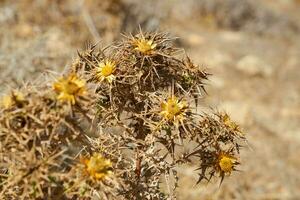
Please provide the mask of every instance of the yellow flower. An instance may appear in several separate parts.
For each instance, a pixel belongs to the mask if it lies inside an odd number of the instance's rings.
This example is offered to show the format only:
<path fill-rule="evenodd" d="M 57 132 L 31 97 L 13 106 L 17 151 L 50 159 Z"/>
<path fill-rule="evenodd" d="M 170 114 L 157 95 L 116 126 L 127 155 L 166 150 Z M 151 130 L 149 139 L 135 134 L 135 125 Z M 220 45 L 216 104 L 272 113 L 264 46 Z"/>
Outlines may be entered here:
<path fill-rule="evenodd" d="M 67 77 L 63 77 L 53 84 L 53 88 L 58 94 L 57 99 L 62 101 L 69 102 L 73 105 L 75 104 L 76 100 L 76 96 L 79 96 L 84 94 L 85 92 L 85 81 L 82 80 L 78 78 L 76 74 L 72 73 Z"/>
<path fill-rule="evenodd" d="M 181 102 L 175 97 L 173 96 L 169 98 L 168 97 L 167 101 L 163 102 L 161 105 L 161 114 L 166 120 L 170 121 L 171 120 L 175 120 L 173 121 L 179 120 L 183 118 L 184 111 L 186 110 L 187 106 L 185 102 Z"/>
<path fill-rule="evenodd" d="M 23 105 L 23 104 L 25 100 L 24 96 L 21 92 L 17 91 L 12 92 L 10 95 L 7 95 L 3 96 L 1 101 L 1 105 L 6 109 L 10 108 L 15 105 L 19 106 Z"/>
<path fill-rule="evenodd" d="M 145 54 L 151 54 L 155 48 L 156 48 L 157 44 L 154 44 L 153 40 L 140 39 L 136 39 L 134 42 L 135 48 L 135 50 L 137 50 L 142 53 Z"/>
<path fill-rule="evenodd" d="M 116 69 L 116 63 L 113 61 L 105 61 L 101 63 L 100 63 L 98 68 L 96 74 L 97 79 L 101 82 L 105 80 L 107 80 L 110 84 L 115 78 L 114 73 Z"/>
<path fill-rule="evenodd" d="M 88 159 L 83 159 L 83 163 L 85 166 L 86 172 L 93 178 L 97 180 L 102 180 L 111 174 L 112 174 L 112 165 L 111 161 L 105 158 L 100 154 L 98 153 L 94 153 L 93 156 Z"/>
<path fill-rule="evenodd" d="M 232 156 L 224 154 L 222 154 L 219 156 L 219 160 L 218 163 L 220 171 L 224 173 L 231 173 L 233 169 L 234 165 L 236 161 L 236 160 L 237 159 Z"/>

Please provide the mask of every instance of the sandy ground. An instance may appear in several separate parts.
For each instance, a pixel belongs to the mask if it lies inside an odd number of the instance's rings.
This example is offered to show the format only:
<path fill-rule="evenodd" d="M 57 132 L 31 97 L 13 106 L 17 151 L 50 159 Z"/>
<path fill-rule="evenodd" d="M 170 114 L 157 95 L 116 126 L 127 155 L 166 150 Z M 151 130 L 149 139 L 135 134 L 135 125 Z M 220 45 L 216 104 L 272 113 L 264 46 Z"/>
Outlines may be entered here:
<path fill-rule="evenodd" d="M 156 1 L 142 3 L 136 0 L 126 0 L 125 4 L 113 11 L 105 10 L 100 3 L 99 11 L 87 0 L 83 12 L 81 7 L 62 9 L 62 12 L 57 11 L 58 7 L 44 6 L 48 1 L 26 0 L 23 1 L 0 1 L 0 88 L 4 93 L 9 86 L 16 87 L 24 82 L 34 80 L 47 70 L 62 71 L 66 65 L 71 63 L 76 54 L 76 50 L 84 48 L 88 41 L 94 42 L 100 39 L 104 45 L 119 37 L 119 31 L 133 31 L 139 24 L 148 29 L 158 28 L 166 31 L 179 38 L 177 42 L 179 46 L 184 47 L 194 61 L 214 74 L 208 84 L 208 95 L 203 99 L 202 106 L 208 106 L 229 112 L 233 118 L 240 123 L 249 140 L 249 148 L 243 150 L 241 170 L 225 180 L 221 186 L 216 182 L 195 186 L 196 177 L 193 171 L 196 167 L 190 166 L 180 170 L 181 177 L 178 200 L 227 199 L 282 199 L 293 200 L 300 199 L 300 162 L 299 158 L 300 148 L 300 28 L 300 1 L 285 0 L 263 1 L 253 0 L 251 5 L 246 3 L 250 1 L 223 0 L 203 1 L 188 0 L 184 3 L 175 0 L 165 3 Z"/>
<path fill-rule="evenodd" d="M 191 45 L 188 51 L 195 60 L 210 68 L 214 75 L 211 80 L 209 91 L 209 95 L 205 100 L 205 104 L 219 109 L 228 111 L 234 119 L 241 123 L 244 131 L 248 136 L 250 148 L 244 150 L 242 160 L 241 172 L 236 174 L 225 181 L 219 189 L 217 184 L 204 185 L 199 188 L 189 184 L 194 175 L 188 170 L 181 171 L 186 177 L 182 184 L 188 192 L 184 193 L 181 199 L 299 199 L 300 177 L 297 172 L 300 166 L 298 157 L 300 149 L 300 107 L 299 80 L 300 54 L 299 43 L 288 43 L 277 39 L 263 38 L 258 38 L 252 35 L 225 31 L 212 32 L 185 30 L 185 34 L 189 33 L 193 40 L 198 41 L 199 45 Z"/>

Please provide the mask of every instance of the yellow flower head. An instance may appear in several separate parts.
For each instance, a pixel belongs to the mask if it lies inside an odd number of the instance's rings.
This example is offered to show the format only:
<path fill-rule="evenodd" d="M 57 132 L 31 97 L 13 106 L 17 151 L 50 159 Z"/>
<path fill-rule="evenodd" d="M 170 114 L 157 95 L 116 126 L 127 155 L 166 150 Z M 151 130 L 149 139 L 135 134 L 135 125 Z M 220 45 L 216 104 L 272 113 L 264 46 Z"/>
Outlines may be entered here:
<path fill-rule="evenodd" d="M 166 100 L 168 101 L 163 102 L 161 105 L 161 114 L 165 119 L 169 121 L 172 120 L 176 121 L 176 120 L 184 118 L 183 117 L 183 115 L 187 107 L 186 103 L 185 102 L 181 102 L 174 96 L 171 97 Z"/>
<path fill-rule="evenodd" d="M 73 105 L 75 104 L 76 100 L 76 96 L 79 96 L 84 94 L 85 92 L 85 81 L 82 80 L 78 78 L 76 74 L 72 73 L 67 77 L 63 77 L 53 84 L 53 88 L 58 94 L 57 99 L 62 101 L 69 102 Z"/>
<path fill-rule="evenodd" d="M 85 165 L 85 169 L 89 176 L 97 180 L 102 180 L 111 174 L 112 174 L 112 165 L 111 161 L 105 158 L 100 154 L 98 153 L 96 153 L 88 159 L 83 159 L 83 164 Z"/>
<path fill-rule="evenodd" d="M 105 80 L 107 80 L 110 84 L 115 78 L 114 73 L 116 69 L 116 63 L 113 61 L 105 61 L 101 63 L 100 63 L 98 68 L 96 72 L 96 76 L 99 81 L 101 82 Z"/>
<path fill-rule="evenodd" d="M 151 54 L 156 47 L 158 45 L 154 43 L 153 40 L 140 39 L 136 39 L 134 42 L 135 50 L 137 50 L 142 53 L 145 54 Z"/>
<path fill-rule="evenodd" d="M 11 94 L 3 96 L 1 101 L 1 105 L 6 109 L 11 108 L 11 107 L 16 105 L 17 106 L 23 105 L 23 104 L 25 100 L 24 96 L 21 92 L 17 91 L 13 91 Z"/>
<path fill-rule="evenodd" d="M 229 155 L 221 154 L 219 157 L 218 165 L 221 172 L 226 173 L 231 173 L 233 169 L 234 165 L 236 161 L 236 157 L 235 159 L 234 157 Z"/>

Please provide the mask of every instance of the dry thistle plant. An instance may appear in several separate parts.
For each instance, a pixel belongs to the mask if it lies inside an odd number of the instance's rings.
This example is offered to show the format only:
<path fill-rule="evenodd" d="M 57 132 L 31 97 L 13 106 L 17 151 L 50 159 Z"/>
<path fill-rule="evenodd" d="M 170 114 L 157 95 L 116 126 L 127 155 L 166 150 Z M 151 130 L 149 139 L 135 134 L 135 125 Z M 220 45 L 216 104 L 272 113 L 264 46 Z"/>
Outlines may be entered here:
<path fill-rule="evenodd" d="M 69 68 L 68 73 L 44 84 L 26 85 L 18 90 L 13 90 L 2 98 L 0 124 L 0 195 L 1 199 L 147 199 L 176 199 L 176 190 L 179 178 L 176 169 L 185 164 L 192 164 L 196 166 L 199 177 L 198 183 L 205 180 L 210 181 L 214 177 L 219 177 L 221 183 L 225 176 L 236 170 L 239 163 L 240 148 L 247 142 L 244 135 L 237 124 L 225 113 L 197 113 L 196 109 L 199 97 L 205 93 L 205 82 L 210 75 L 192 63 L 188 56 L 182 59 L 178 57 L 179 50 L 173 46 L 173 39 L 163 33 L 141 33 L 127 36 L 122 41 L 104 49 L 97 50 L 95 46 L 91 46 L 85 51 L 78 53 L 78 57 Z"/>

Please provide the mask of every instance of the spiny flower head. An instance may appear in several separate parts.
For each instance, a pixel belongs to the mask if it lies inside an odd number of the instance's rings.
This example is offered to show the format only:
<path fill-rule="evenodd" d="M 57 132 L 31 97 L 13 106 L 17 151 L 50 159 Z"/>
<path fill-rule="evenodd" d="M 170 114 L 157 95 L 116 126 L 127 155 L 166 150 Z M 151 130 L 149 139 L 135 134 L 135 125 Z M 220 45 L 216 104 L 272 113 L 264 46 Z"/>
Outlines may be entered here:
<path fill-rule="evenodd" d="M 219 156 L 218 163 L 218 167 L 221 173 L 229 173 L 229 174 L 233 171 L 235 163 L 236 163 L 236 158 L 232 156 L 224 154 L 225 153 L 221 153 Z"/>
<path fill-rule="evenodd" d="M 74 105 L 76 101 L 76 96 L 80 96 L 84 94 L 85 92 L 85 81 L 79 79 L 75 73 L 71 73 L 68 77 L 63 77 L 53 84 L 53 88 L 58 94 L 57 98 L 58 100 L 68 102 Z"/>
<path fill-rule="evenodd" d="M 96 153 L 88 159 L 83 159 L 82 161 L 85 166 L 85 169 L 89 176 L 96 180 L 102 180 L 111 174 L 112 174 L 112 164 L 110 160 L 105 158 L 99 153 Z"/>
<path fill-rule="evenodd" d="M 140 39 L 135 39 L 133 43 L 134 43 L 135 49 L 136 50 L 144 54 L 151 54 L 155 48 L 156 48 L 157 44 L 155 44 L 153 40 L 149 40 L 142 38 Z"/>
<path fill-rule="evenodd" d="M 187 107 L 187 106 L 186 102 L 178 100 L 177 97 L 173 96 L 167 99 L 167 101 L 163 102 L 161 105 L 161 115 L 168 121 L 174 120 L 174 121 L 179 119 L 179 120 L 183 118 L 183 115 Z"/>
<path fill-rule="evenodd" d="M 11 94 L 3 96 L 1 101 L 1 105 L 6 109 L 10 108 L 15 105 L 19 107 L 20 106 L 22 106 L 25 100 L 24 96 L 21 92 L 17 91 L 13 91 Z"/>
<path fill-rule="evenodd" d="M 105 80 L 107 80 L 110 84 L 115 78 L 114 73 L 116 69 L 116 63 L 113 61 L 107 60 L 105 61 L 100 63 L 98 68 L 96 72 L 96 76 L 99 81 L 101 82 Z"/>
<path fill-rule="evenodd" d="M 221 115 L 221 119 L 222 121 L 225 125 L 226 126 L 232 130 L 235 131 L 241 132 L 239 125 L 233 121 L 231 119 L 228 114 L 224 113 L 226 114 Z"/>

